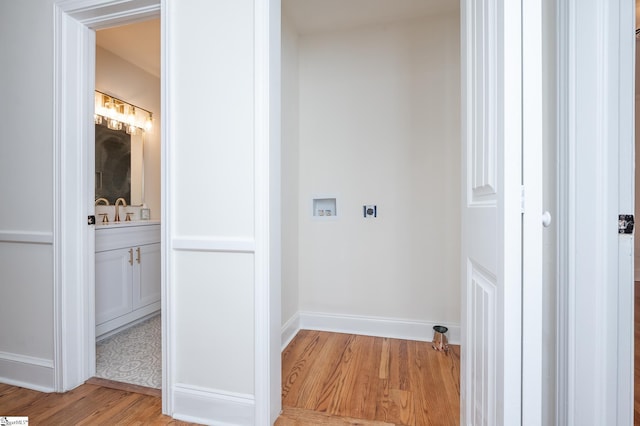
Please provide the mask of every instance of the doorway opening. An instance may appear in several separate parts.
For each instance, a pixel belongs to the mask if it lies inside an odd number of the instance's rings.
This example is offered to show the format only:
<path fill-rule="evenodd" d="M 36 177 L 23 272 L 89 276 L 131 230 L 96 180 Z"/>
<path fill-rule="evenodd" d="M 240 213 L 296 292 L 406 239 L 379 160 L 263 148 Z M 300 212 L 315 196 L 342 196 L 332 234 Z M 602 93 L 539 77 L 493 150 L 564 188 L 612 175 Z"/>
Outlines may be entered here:
<path fill-rule="evenodd" d="M 161 8 L 160 2 L 148 2 L 142 5 L 133 2 L 105 1 L 89 6 L 81 0 L 55 2 L 54 49 L 55 54 L 54 85 L 55 114 L 54 151 L 54 170 L 56 194 L 54 225 L 54 247 L 56 270 L 54 277 L 54 297 L 57 310 L 54 331 L 56 345 L 54 357 L 56 374 L 55 389 L 61 392 L 73 389 L 95 375 L 96 314 L 95 305 L 95 232 L 92 219 L 95 215 L 94 182 L 95 160 L 94 144 L 95 72 L 95 30 L 148 20 L 160 16 Z M 170 410 L 166 381 L 166 317 L 162 316 L 163 381 L 162 392 L 163 413 Z M 166 294 L 166 287 L 163 281 L 160 292 Z M 160 304 L 167 304 L 164 295 Z"/>
<path fill-rule="evenodd" d="M 148 393 L 160 395 L 162 382 L 161 301 L 160 208 L 161 204 L 160 81 L 160 18 L 155 18 L 125 25 L 97 30 L 96 36 L 95 87 L 96 91 L 95 186 L 96 213 L 95 298 L 96 350 L 95 370 L 97 378 L 138 386 L 149 388 Z"/>
<path fill-rule="evenodd" d="M 282 31 L 282 294 L 283 346 L 290 342 L 298 330 L 315 330 L 382 337 L 388 342 L 394 338 L 418 341 L 431 341 L 434 325 L 446 325 L 450 342 L 460 344 L 460 205 L 461 201 L 460 86 L 460 27 L 459 6 L 454 2 L 396 2 L 388 8 L 383 3 L 342 2 L 339 8 L 331 8 L 324 2 L 300 2 L 283 0 Z M 357 338 L 340 348 L 348 352 L 359 345 Z M 364 346 L 378 344 L 363 338 Z"/>

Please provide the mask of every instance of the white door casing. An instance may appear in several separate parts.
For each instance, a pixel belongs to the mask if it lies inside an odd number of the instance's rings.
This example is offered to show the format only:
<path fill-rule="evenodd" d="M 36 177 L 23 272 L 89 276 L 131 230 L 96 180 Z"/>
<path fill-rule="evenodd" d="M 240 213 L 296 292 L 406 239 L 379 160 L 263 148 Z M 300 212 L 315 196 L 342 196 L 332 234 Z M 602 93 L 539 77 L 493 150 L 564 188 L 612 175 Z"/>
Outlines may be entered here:
<path fill-rule="evenodd" d="M 541 223 L 541 124 L 540 2 L 530 2 L 525 6 L 517 2 L 494 0 L 464 0 L 461 5 L 463 126 L 462 301 L 461 424 L 486 425 L 501 424 L 540 423 L 541 303 L 542 228 Z M 522 302 L 524 293 L 529 296 L 525 310 Z M 531 68 L 523 71 L 523 60 Z M 523 404 L 523 387 L 528 401 Z M 523 138 L 523 128 L 529 130 Z M 527 252 L 523 258 L 523 246 Z"/>
<path fill-rule="evenodd" d="M 633 36 L 635 4 L 633 0 L 569 0 L 558 3 L 558 249 L 557 424 L 577 425 L 588 424 L 629 425 L 633 423 L 633 300 L 633 235 L 617 235 L 618 214 L 632 214 L 634 201 L 634 143 L 633 136 L 635 40 Z"/>
<path fill-rule="evenodd" d="M 95 326 L 94 263 L 95 239 L 93 230 L 87 224 L 87 216 L 94 213 L 93 186 L 94 149 L 85 142 L 94 140 L 92 118 L 95 69 L 95 30 L 157 17 L 161 10 L 160 0 L 56 0 L 54 4 L 54 178 L 53 185 L 56 203 L 54 208 L 54 345 L 55 389 L 60 392 L 75 388 L 95 373 Z M 167 367 L 170 363 L 166 351 L 168 331 L 165 324 L 168 320 L 166 311 L 163 305 L 163 412 L 167 412 L 170 401 Z M 163 76 L 167 66 L 163 64 Z M 163 282 L 163 293 L 167 289 Z"/>

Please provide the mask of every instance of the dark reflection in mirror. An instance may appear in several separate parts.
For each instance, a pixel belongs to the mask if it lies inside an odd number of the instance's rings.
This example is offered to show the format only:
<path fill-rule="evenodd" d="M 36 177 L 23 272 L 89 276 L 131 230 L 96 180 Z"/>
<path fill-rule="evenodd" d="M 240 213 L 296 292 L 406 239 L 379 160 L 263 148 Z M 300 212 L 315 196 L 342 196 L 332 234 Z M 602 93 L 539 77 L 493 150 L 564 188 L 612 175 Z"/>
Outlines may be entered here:
<path fill-rule="evenodd" d="M 128 205 L 131 204 L 131 136 L 123 130 L 113 130 L 104 125 L 95 124 L 95 168 L 96 172 L 95 187 L 95 198 L 105 197 L 110 204 L 114 204 L 117 198 L 124 197 Z"/>

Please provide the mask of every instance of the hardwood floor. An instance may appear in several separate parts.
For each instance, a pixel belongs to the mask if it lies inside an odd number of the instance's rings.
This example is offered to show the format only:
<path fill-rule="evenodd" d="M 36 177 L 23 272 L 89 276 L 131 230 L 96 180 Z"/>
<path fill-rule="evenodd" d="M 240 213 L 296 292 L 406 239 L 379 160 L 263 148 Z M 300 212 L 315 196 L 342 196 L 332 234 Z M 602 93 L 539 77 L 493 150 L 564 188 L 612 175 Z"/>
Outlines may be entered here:
<path fill-rule="evenodd" d="M 635 284 L 634 319 L 634 425 L 640 425 L 640 282 L 636 281 Z"/>
<path fill-rule="evenodd" d="M 275 424 L 279 426 L 325 424 L 330 425 L 400 425 L 407 426 L 438 425 L 459 425 L 459 346 L 451 345 L 448 354 L 433 350 L 430 343 L 325 332 L 301 330 L 282 354 L 282 383 L 283 413 Z"/>
<path fill-rule="evenodd" d="M 161 414 L 161 399 L 157 397 L 90 384 L 84 384 L 73 390 L 63 394 L 55 393 L 44 393 L 4 384 L 0 384 L 0 416 L 29 416 L 29 425 L 99 425 L 103 424 L 140 425 L 144 424 L 165 425 L 191 425 L 192 423 L 181 422 Z"/>
<path fill-rule="evenodd" d="M 432 350 L 431 343 L 302 330 L 298 334 L 283 352 L 282 386 L 283 412 L 276 422 L 277 426 L 325 425 L 330 426 L 392 426 L 457 425 L 459 421 L 459 346 L 451 346 L 448 354 Z M 0 383 L 0 416 L 29 416 L 29 425 L 81 425 L 118 424 L 191 425 L 161 414 L 161 399 L 156 396 L 146 395 L 126 389 L 112 389 L 108 383 L 94 382 L 99 384 L 87 383 L 65 394 L 43 393 Z"/>

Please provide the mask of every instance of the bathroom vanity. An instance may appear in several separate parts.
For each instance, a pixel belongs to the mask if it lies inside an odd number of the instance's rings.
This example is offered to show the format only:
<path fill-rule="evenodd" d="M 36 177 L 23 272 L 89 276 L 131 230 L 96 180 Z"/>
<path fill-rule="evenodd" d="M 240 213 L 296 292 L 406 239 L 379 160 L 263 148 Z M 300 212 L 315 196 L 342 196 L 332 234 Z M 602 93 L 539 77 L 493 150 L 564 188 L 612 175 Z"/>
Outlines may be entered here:
<path fill-rule="evenodd" d="M 160 310 L 161 286 L 160 222 L 156 221 L 138 221 L 136 222 L 122 222 L 96 226 L 95 239 L 95 297 L 96 339 L 104 337 L 115 330 L 123 329 Z"/>

